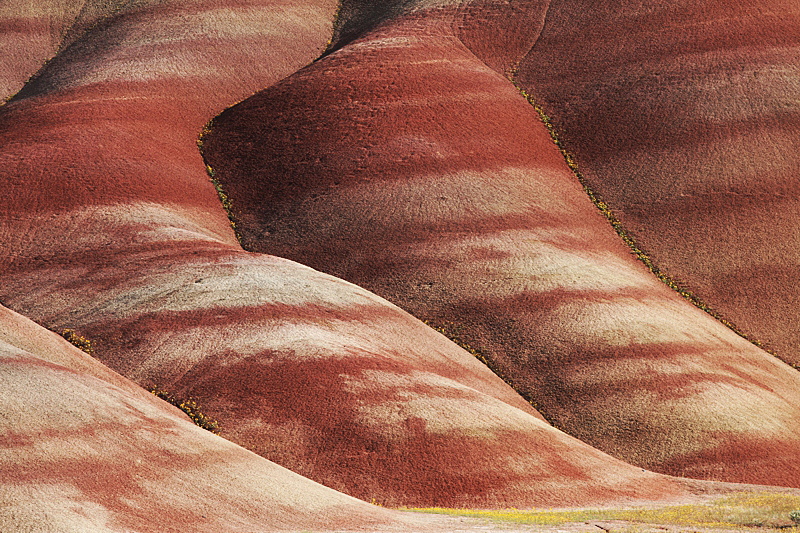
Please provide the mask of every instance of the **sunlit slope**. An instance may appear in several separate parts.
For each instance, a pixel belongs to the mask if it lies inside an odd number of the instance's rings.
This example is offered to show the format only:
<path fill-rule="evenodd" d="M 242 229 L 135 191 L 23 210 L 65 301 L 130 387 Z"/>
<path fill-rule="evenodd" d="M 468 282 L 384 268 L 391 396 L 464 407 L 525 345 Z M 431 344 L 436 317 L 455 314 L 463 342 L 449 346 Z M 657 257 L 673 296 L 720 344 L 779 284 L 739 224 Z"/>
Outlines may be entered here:
<path fill-rule="evenodd" d="M 800 374 L 743 339 L 669 289 L 635 259 L 583 191 L 534 110 L 503 75 L 498 56 L 511 67 L 525 47 L 515 46 L 508 53 L 480 50 L 478 58 L 465 43 L 487 42 L 503 31 L 502 16 L 492 25 L 473 26 L 461 5 L 386 13 L 374 30 L 370 24 L 332 54 L 216 117 L 205 140 L 204 154 L 231 198 L 246 248 L 293 259 L 364 286 L 418 316 L 455 331 L 560 428 L 609 453 L 648 469 L 700 478 L 795 486 L 800 478 Z"/>
<path fill-rule="evenodd" d="M 517 80 L 540 100 L 589 183 L 611 207 L 634 238 L 659 266 L 743 331 L 774 349 L 783 359 L 800 365 L 798 283 L 800 228 L 800 60 L 800 4 L 781 0 L 752 3 L 671 0 L 664 2 L 623 1 L 610 4 L 588 1 L 552 1 L 546 26 L 536 44 L 521 63 Z"/>
<path fill-rule="evenodd" d="M 213 254 L 194 250 L 190 260 L 178 254 L 118 256 L 116 270 L 92 274 L 93 284 L 115 287 L 99 291 L 84 283 L 87 294 L 46 312 L 40 304 L 53 289 L 30 291 L 13 301 L 55 328 L 69 325 L 97 343 L 95 352 L 102 360 L 145 386 L 157 385 L 178 395 L 195 397 L 221 425 L 221 435 L 317 481 L 365 499 L 375 498 L 386 504 L 501 506 L 562 505 L 582 502 L 635 501 L 674 497 L 686 493 L 679 483 L 627 466 L 549 427 L 518 395 L 471 355 L 393 306 L 359 288 L 285 260 L 245 254 Z M 48 287 L 80 285 L 82 275 L 62 266 Z"/>
<path fill-rule="evenodd" d="M 28 78 L 41 68 L 45 61 L 53 57 L 58 49 L 65 33 L 80 9 L 79 2 L 36 2 L 28 0 L 10 0 L 0 4 L 0 103 L 10 97 L 20 89 Z"/>
<path fill-rule="evenodd" d="M 14 95 L 43 65 L 60 51 L 66 48 L 89 28 L 103 19 L 121 11 L 132 10 L 149 3 L 145 0 L 137 1 L 113 0 L 6 0 L 0 6 L 0 102 Z"/>
<path fill-rule="evenodd" d="M 164 532 L 267 531 L 358 528 L 381 529 L 408 520 L 316 484 L 198 427 L 181 412 L 112 371 L 51 332 L 6 309 L 0 307 L 0 470 L 0 529 L 7 531 L 105 532 L 118 531 Z"/>
<path fill-rule="evenodd" d="M 530 405 L 472 355 L 383 299 L 348 283 L 287 260 L 242 251 L 197 150 L 196 139 L 206 121 L 224 107 L 288 75 L 323 51 L 336 5 L 325 3 L 264 2 L 233 5 L 173 2 L 145 6 L 106 18 L 62 52 L 0 112 L 0 231 L 4 244 L 0 301 L 55 330 L 70 328 L 94 342 L 96 358 L 143 386 L 158 386 L 178 396 L 192 396 L 220 423 L 222 435 L 319 482 L 357 496 L 397 505 L 500 506 L 562 505 L 667 499 L 685 495 L 685 484 L 626 465 L 554 429 Z"/>

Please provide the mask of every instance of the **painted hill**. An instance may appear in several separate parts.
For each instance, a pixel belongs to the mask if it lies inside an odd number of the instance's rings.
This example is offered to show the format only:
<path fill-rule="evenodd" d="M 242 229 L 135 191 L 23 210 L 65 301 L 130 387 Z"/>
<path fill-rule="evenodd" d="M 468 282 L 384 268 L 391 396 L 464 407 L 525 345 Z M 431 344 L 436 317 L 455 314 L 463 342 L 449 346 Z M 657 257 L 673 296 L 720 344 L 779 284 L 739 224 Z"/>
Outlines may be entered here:
<path fill-rule="evenodd" d="M 34 2 L 27 0 L 10 0 L 0 5 L 0 101 L 4 102 L 21 89 L 26 81 L 41 68 L 44 63 L 55 55 L 65 36 L 66 31 L 78 15 L 80 8 L 79 2 L 67 2 L 60 4 L 52 2 Z"/>
<path fill-rule="evenodd" d="M 54 330 L 73 329 L 93 342 L 98 359 L 144 387 L 157 386 L 177 395 L 195 397 L 222 426 L 222 435 L 301 474 L 349 494 L 394 505 L 523 506 L 654 500 L 687 495 L 687 485 L 622 463 L 551 427 L 531 406 L 471 354 L 396 307 L 362 289 L 287 260 L 241 251 L 197 150 L 196 137 L 209 115 L 258 88 L 273 83 L 322 51 L 333 5 L 295 7 L 274 2 L 229 8 L 205 4 L 161 3 L 119 12 L 97 24 L 59 54 L 3 108 L 0 123 L 2 142 L 4 270 L 1 298 L 5 304 Z M 287 21 L 296 22 L 279 33 L 269 29 Z"/>
<path fill-rule="evenodd" d="M 490 3 L 499 13 L 468 4 L 407 6 L 377 12 L 370 2 L 347 7 L 338 50 L 216 117 L 204 142 L 204 154 L 231 199 L 246 248 L 293 259 L 366 287 L 418 316 L 453 329 L 558 427 L 592 445 L 636 465 L 667 473 L 707 479 L 797 486 L 800 475 L 800 373 L 740 337 L 669 289 L 639 263 L 587 196 L 531 105 L 500 72 L 511 71 L 536 38 L 544 17 L 541 5 L 528 3 L 521 20 L 539 21 L 509 44 L 518 26 L 505 33 L 504 20 L 517 21 L 524 4 Z M 493 12 L 493 26 L 471 9 Z M 494 35 L 505 35 L 499 50 L 489 47 Z"/>
<path fill-rule="evenodd" d="M 800 188 L 800 85 L 798 81 L 800 42 L 800 6 L 795 2 L 771 1 L 749 4 L 671 0 L 645 10 L 640 2 L 623 1 L 599 10 L 595 2 L 558 0 L 549 3 L 548 22 L 535 45 L 520 63 L 517 80 L 540 100 L 592 188 L 612 207 L 623 224 L 656 264 L 749 335 L 774 349 L 782 359 L 800 365 L 800 332 L 796 326 L 798 319 L 798 192 Z"/>
<path fill-rule="evenodd" d="M 125 530 L 260 531 L 316 529 L 448 531 L 453 523 L 378 509 L 350 496 L 396 506 L 507 507 L 593 505 L 680 501 L 725 488 L 646 471 L 642 467 L 703 478 L 791 485 L 798 479 L 799 375 L 677 297 L 634 260 L 583 192 L 532 108 L 504 76 L 536 43 L 549 6 L 524 2 L 357 2 L 260 0 L 144 2 L 17 3 L 4 10 L 3 42 L 15 51 L 0 72 L 4 90 L 11 94 L 43 58 L 54 57 L 0 109 L 0 318 L 0 413 L 3 471 L 1 529 Z M 194 398 L 221 426 L 221 439 L 190 425 L 187 418 L 138 386 Z M 58 333 L 69 328 L 92 343 L 94 360 L 28 318 Z"/>
<path fill-rule="evenodd" d="M 0 308 L 0 467 L 4 473 L 0 480 L 0 528 L 4 531 L 55 531 L 66 532 L 135 531 L 148 532 L 183 531 L 294 531 L 306 528 L 345 529 L 393 529 L 395 524 L 410 528 L 424 526 L 426 522 L 371 506 L 310 481 L 194 425 L 183 413 L 117 374 L 51 332 L 6 309 Z"/>

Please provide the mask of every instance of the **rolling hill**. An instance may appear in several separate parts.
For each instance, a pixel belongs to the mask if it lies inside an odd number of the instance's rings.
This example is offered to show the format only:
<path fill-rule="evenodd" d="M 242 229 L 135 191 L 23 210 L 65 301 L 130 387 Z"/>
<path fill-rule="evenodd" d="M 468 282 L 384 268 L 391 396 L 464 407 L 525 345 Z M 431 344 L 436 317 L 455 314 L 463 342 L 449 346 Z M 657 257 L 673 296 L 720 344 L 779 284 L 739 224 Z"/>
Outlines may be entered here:
<path fill-rule="evenodd" d="M 577 53 L 565 21 L 578 4 L 489 0 L 399 2 L 248 0 L 200 2 L 182 0 L 15 2 L 0 9 L 1 88 L 10 98 L 0 109 L 0 358 L 0 463 L 0 530 L 67 531 L 278 531 L 282 530 L 451 531 L 460 526 L 450 519 L 413 515 L 371 505 L 504 508 L 664 504 L 737 489 L 730 482 L 795 487 L 800 476 L 800 373 L 741 337 L 663 284 L 636 258 L 590 199 L 520 86 L 554 109 L 565 103 L 555 85 L 578 72 L 542 73 L 550 54 Z M 626 197 L 603 171 L 600 149 L 568 127 L 565 136 L 589 179 L 628 224 Z M 155 388 L 195 401 L 220 425 L 218 437 L 192 425 L 186 416 L 146 391 Z M 558 111 L 552 123 L 596 127 L 577 112 Z M 585 24 L 613 24 L 624 6 L 582 8 L 608 14 Z M 91 357 L 58 336 L 72 330 Z M 669 254 L 653 248 L 652 258 L 673 269 Z M 663 249 L 691 250 L 691 235 Z M 779 120 L 785 139 L 791 139 L 793 122 Z"/>
<path fill-rule="evenodd" d="M 594 446 L 635 465 L 669 474 L 716 480 L 797 485 L 800 374 L 695 307 L 652 275 L 634 256 L 586 194 L 533 107 L 501 72 L 512 72 L 531 39 L 512 45 L 502 41 L 506 55 L 471 43 L 492 42 L 493 34 L 514 35 L 516 29 L 489 25 L 466 6 L 422 6 L 378 17 L 371 12 L 347 20 L 365 20 L 361 35 L 345 22 L 350 40 L 325 57 L 215 117 L 204 140 L 204 156 L 231 199 L 245 248 L 286 257 L 348 280 L 377 293 L 421 318 L 452 328 L 556 426 Z M 533 2 L 523 20 L 540 20 L 541 8 Z M 508 16 L 494 20 L 516 20 L 511 3 Z"/>

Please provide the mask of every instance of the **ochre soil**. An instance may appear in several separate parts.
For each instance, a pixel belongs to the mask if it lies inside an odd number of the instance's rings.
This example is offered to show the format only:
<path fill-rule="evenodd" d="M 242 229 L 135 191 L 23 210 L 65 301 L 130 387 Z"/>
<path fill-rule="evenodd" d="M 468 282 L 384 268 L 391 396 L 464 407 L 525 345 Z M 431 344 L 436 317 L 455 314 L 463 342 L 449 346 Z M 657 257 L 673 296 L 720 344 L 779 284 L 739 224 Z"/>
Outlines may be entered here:
<path fill-rule="evenodd" d="M 797 486 L 800 474 L 800 373 L 735 334 L 660 282 L 638 261 L 587 197 L 533 109 L 506 77 L 548 24 L 539 4 L 527 4 L 528 33 L 509 32 L 517 41 L 490 46 L 508 16 L 480 17 L 467 5 L 406 10 L 396 7 L 380 13 L 350 4 L 336 51 L 217 116 L 205 138 L 204 153 L 232 200 L 245 248 L 299 261 L 367 288 L 431 323 L 453 328 L 556 426 L 605 452 L 649 470 L 704 479 Z M 522 10 L 522 4 L 491 3 L 495 9 Z"/>

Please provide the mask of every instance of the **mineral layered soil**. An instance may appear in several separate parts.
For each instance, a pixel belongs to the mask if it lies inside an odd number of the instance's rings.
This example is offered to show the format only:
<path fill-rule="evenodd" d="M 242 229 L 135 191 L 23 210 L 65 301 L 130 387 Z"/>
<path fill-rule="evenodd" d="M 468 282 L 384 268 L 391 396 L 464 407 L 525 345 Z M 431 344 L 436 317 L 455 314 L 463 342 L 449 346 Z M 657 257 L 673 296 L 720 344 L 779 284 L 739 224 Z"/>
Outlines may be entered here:
<path fill-rule="evenodd" d="M 444 531 L 484 527 L 450 519 L 400 513 L 355 499 L 395 506 L 507 507 L 665 504 L 737 489 L 730 481 L 797 487 L 800 446 L 800 378 L 795 370 L 742 339 L 671 291 L 635 260 L 590 201 L 534 111 L 507 76 L 534 76 L 527 65 L 550 25 L 551 4 L 532 2 L 352 2 L 279 0 L 91 2 L 75 1 L 9 4 L 0 11 L 2 42 L 11 52 L 0 63 L 2 90 L 13 97 L 0 108 L 0 302 L 0 504 L 0 531 L 258 531 L 309 530 Z M 205 431 L 141 387 L 193 399 L 220 424 L 219 437 Z M 85 354 L 56 335 L 67 328 L 84 339 Z"/>
<path fill-rule="evenodd" d="M 519 66 L 519 77 L 552 23 L 540 4 L 512 4 L 491 3 L 494 13 L 484 4 L 426 6 L 378 17 L 355 12 L 343 24 L 345 39 L 323 58 L 217 116 L 204 139 L 204 155 L 232 199 L 245 248 L 296 260 L 356 283 L 453 332 L 475 349 L 553 424 L 597 448 L 646 469 L 704 479 L 799 486 L 800 373 L 734 333 L 661 282 L 638 261 L 587 196 L 534 109 L 507 78 Z M 504 32 L 503 20 L 526 20 L 527 34 L 514 25 Z M 501 32 L 506 39 L 491 47 L 493 32 Z"/>
<path fill-rule="evenodd" d="M 668 0 L 645 8 L 637 1 L 618 2 L 613 9 L 598 9 L 597 1 L 551 1 L 547 21 L 537 41 L 520 63 L 517 81 L 539 98 L 591 186 L 613 207 L 624 225 L 660 267 L 750 336 L 763 342 L 785 360 L 800 366 L 800 340 L 797 278 L 800 260 L 797 250 L 800 239 L 800 156 L 796 147 L 800 144 L 800 4 L 771 0 L 757 4 L 702 1 Z"/>

